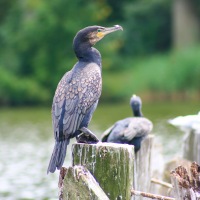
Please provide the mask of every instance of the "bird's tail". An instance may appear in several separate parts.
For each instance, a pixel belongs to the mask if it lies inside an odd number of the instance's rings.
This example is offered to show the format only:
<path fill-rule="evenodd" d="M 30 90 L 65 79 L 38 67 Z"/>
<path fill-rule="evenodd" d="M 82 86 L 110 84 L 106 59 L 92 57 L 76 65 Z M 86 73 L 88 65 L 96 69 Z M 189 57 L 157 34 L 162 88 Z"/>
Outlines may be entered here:
<path fill-rule="evenodd" d="M 51 158 L 49 164 L 47 171 L 47 175 L 49 172 L 53 173 L 55 172 L 56 168 L 59 169 L 61 168 L 64 162 L 64 161 L 66 154 L 67 145 L 69 144 L 69 140 L 68 139 L 66 140 L 60 141 L 56 141 L 55 144 Z"/>

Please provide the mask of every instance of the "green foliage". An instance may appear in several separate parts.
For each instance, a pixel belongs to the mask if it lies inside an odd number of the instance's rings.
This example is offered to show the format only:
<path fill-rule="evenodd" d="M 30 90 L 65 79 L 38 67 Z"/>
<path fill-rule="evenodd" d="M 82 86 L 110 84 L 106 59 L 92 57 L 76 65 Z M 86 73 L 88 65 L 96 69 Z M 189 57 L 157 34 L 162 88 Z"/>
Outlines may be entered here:
<path fill-rule="evenodd" d="M 189 49 L 177 52 L 170 52 L 169 54 L 152 56 L 150 57 L 143 57 L 139 58 L 135 61 L 129 57 L 125 58 L 124 66 L 125 70 L 115 73 L 108 73 L 104 76 L 104 80 L 103 95 L 102 100 L 112 100 L 127 99 L 134 93 L 152 92 L 163 92 L 168 93 L 181 92 L 195 92 L 197 93 L 200 89 L 199 79 L 200 75 L 200 66 L 199 62 L 200 48 Z"/>
<path fill-rule="evenodd" d="M 164 91 L 168 92 L 180 90 L 195 90 L 200 87 L 198 85 L 199 68 L 198 61 L 199 49 L 179 53 L 173 52 L 168 55 L 149 58 L 144 59 L 142 56 L 148 57 L 148 55 L 168 50 L 171 44 L 171 1 L 165 0 L 133 0 L 117 1 L 113 0 L 95 1 L 73 0 L 53 0 L 49 1 L 45 0 L 26 0 L 28 1 L 18 0 L 14 1 L 8 0 L 2 0 L 0 3 L 0 94 L 0 104 L 14 105 L 37 104 L 51 104 L 55 89 L 60 79 L 64 73 L 72 68 L 76 61 L 72 46 L 73 38 L 77 31 L 84 27 L 97 24 L 97 25 L 108 26 L 115 24 L 123 25 L 124 31 L 104 38 L 97 46 L 102 55 L 103 61 L 103 94 L 102 99 L 107 100 L 111 99 L 114 100 L 129 97 L 133 92 L 150 91 Z M 195 4 L 199 10 L 198 0 L 194 0 Z"/>
<path fill-rule="evenodd" d="M 196 10 L 198 13 L 200 17 L 200 1 L 198 0 L 192 0 L 191 2 L 194 4 L 192 5 L 195 10 L 196 8 Z"/>
<path fill-rule="evenodd" d="M 25 105 L 31 104 L 35 104 L 47 102 L 50 98 L 50 97 L 49 93 L 47 89 L 40 86 L 34 79 L 26 78 L 22 78 L 22 79 L 17 77 L 12 74 L 8 73 L 5 69 L 1 68 L 0 69 L 0 104 L 18 105 L 22 105 L 27 104 Z"/>
<path fill-rule="evenodd" d="M 200 89 L 200 86 L 198 82 L 198 78 L 200 75 L 200 67 L 198 58 L 200 54 L 200 48 L 195 48 L 190 50 L 184 50 L 180 52 L 172 52 L 168 55 L 155 57 L 149 59 L 138 68 L 137 69 L 141 76 L 136 78 L 144 81 L 145 85 L 144 89 L 147 90 L 160 91 L 169 92 L 189 90 L 196 90 Z M 145 65 L 147 69 L 144 72 Z M 143 69 L 143 72 L 139 71 Z M 142 77 L 146 77 L 143 80 Z"/>
<path fill-rule="evenodd" d="M 44 1 L 31 0 L 27 1 L 17 0 L 16 4 L 12 3 L 7 11 L 4 15 L 1 15 L 0 23 L 0 47 L 0 66 L 4 72 L 5 78 L 2 79 L 0 102 L 11 104 L 9 103 L 22 104 L 28 102 L 32 103 L 40 101 L 44 103 L 45 99 L 47 103 L 50 101 L 49 97 L 52 97 L 59 80 L 66 71 L 70 70 L 76 61 L 72 48 L 73 37 L 77 31 L 86 26 L 94 24 L 100 24 L 109 14 L 109 7 L 103 2 L 95 2 L 91 0 L 85 4 L 84 0 L 71 1 L 55 0 L 51 1 L 43 0 Z M 4 7 L 7 8 L 8 3 L 4 2 Z M 8 89 L 9 93 L 5 93 Z"/>
<path fill-rule="evenodd" d="M 144 0 L 138 0 L 136 1 L 127 3 L 124 8 L 125 18 L 124 31 L 125 29 L 125 42 L 123 50 L 127 53 L 131 55 L 138 55 L 163 51 L 170 48 L 171 40 L 171 7 L 170 9 L 171 4 L 169 0 L 150 0 L 152 1 Z"/>

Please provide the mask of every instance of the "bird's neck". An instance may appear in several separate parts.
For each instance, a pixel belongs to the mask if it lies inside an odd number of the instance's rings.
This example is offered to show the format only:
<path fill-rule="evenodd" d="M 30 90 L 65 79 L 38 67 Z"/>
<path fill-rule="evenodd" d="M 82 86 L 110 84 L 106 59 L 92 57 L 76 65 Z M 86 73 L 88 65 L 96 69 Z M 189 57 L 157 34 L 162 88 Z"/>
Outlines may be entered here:
<path fill-rule="evenodd" d="M 100 52 L 96 49 L 92 47 L 86 43 L 85 45 L 83 42 L 83 44 L 75 46 L 74 49 L 75 54 L 79 61 L 88 62 L 94 62 L 101 67 L 101 56 Z"/>
<path fill-rule="evenodd" d="M 143 117 L 143 115 L 140 109 L 136 110 L 133 110 L 133 115 L 137 117 Z"/>

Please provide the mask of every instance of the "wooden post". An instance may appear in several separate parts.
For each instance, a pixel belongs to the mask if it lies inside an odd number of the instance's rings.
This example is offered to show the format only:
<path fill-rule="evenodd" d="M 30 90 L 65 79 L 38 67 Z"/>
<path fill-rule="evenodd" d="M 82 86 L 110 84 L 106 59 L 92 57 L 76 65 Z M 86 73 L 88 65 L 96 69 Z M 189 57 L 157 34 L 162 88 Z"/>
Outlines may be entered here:
<path fill-rule="evenodd" d="M 111 200 L 127 200 L 131 199 L 131 189 L 135 186 L 133 185 L 134 179 L 134 146 L 130 145 L 123 144 L 105 143 L 99 143 L 97 144 L 75 144 L 72 146 L 73 160 L 73 166 L 77 165 L 81 165 L 86 167 L 93 175 L 109 198 Z"/>
<path fill-rule="evenodd" d="M 87 169 L 82 166 L 73 166 L 75 167 L 70 167 L 67 169 L 63 167 L 60 172 L 59 185 L 60 191 L 59 200 L 106 200 L 110 200 L 109 199 L 102 189 L 101 189 L 99 185 L 91 174 Z"/>
<path fill-rule="evenodd" d="M 171 172 L 171 179 L 174 190 L 174 196 L 176 200 L 185 200 L 183 199 L 199 200 L 200 198 L 200 167 L 197 163 L 193 162 L 190 169 L 190 173 L 182 166 L 177 167 L 175 170 Z"/>
<path fill-rule="evenodd" d="M 134 146 L 126 144 L 105 143 L 91 144 L 83 144 L 79 143 L 72 145 L 72 167 L 67 168 L 61 168 L 59 185 L 60 191 L 60 200 L 79 199 L 86 199 L 92 196 L 92 199 L 98 200 L 108 198 L 111 200 L 120 200 L 141 199 L 141 197 L 137 197 L 131 192 L 133 188 L 138 190 L 141 189 L 145 192 L 149 192 L 151 173 L 151 167 L 150 165 L 153 136 L 149 136 L 142 142 L 140 151 L 137 153 L 135 161 L 135 157 Z M 98 183 L 95 182 L 94 177 Z M 93 175 L 94 178 L 90 177 Z"/>
<path fill-rule="evenodd" d="M 183 153 L 183 157 L 188 160 L 198 162 L 196 163 L 200 164 L 200 130 L 196 131 L 198 130 L 191 130 L 187 135 L 184 140 Z"/>
<path fill-rule="evenodd" d="M 136 153 L 135 165 L 136 170 L 135 185 L 135 189 L 141 191 L 148 192 L 150 191 L 151 177 L 151 157 L 153 141 L 154 136 L 152 135 L 147 136 L 142 142 L 140 150 Z M 143 199 L 143 197 L 139 196 L 138 196 L 134 198 L 137 200 Z"/>

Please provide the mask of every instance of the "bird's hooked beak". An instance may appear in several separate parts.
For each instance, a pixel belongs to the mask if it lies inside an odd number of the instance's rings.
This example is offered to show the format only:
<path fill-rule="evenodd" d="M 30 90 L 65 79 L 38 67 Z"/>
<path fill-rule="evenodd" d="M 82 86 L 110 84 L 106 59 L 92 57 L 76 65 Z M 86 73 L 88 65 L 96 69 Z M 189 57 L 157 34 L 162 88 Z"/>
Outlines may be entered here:
<path fill-rule="evenodd" d="M 116 31 L 121 30 L 123 31 L 123 28 L 119 25 L 115 25 L 114 27 L 110 27 L 98 30 L 97 35 L 98 38 L 102 38 L 106 35 Z"/>

